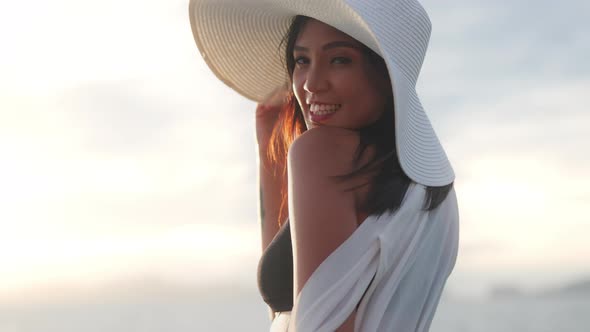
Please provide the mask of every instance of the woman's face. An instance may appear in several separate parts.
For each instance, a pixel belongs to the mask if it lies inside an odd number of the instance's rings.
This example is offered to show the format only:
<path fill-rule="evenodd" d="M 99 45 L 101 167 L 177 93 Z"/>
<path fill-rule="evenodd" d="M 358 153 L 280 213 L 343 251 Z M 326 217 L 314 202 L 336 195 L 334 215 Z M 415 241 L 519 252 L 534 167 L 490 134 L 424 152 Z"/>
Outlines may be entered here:
<path fill-rule="evenodd" d="M 303 112 L 307 129 L 319 126 L 327 126 L 351 129 L 358 129 L 366 126 L 378 120 L 384 110 L 387 99 L 391 94 L 391 86 L 383 73 L 378 73 L 376 67 L 370 64 L 363 50 L 363 45 L 348 35 L 328 25 L 311 18 L 303 27 L 296 41 L 294 51 L 295 66 L 293 74 L 293 91 Z"/>

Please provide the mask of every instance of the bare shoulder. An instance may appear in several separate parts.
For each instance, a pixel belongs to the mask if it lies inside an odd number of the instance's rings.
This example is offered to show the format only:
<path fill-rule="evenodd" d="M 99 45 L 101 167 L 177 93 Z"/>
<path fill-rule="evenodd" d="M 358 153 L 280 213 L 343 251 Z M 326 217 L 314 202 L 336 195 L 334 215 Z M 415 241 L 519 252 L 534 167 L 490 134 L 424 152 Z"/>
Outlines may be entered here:
<path fill-rule="evenodd" d="M 335 172 L 349 172 L 352 168 L 352 163 L 354 155 L 359 143 L 359 133 L 353 130 L 333 127 L 319 127 L 308 130 L 295 139 L 291 145 L 288 152 L 288 157 L 289 163 L 293 166 L 299 165 L 304 166 L 308 166 L 312 162 L 315 170 L 322 171 L 330 171 L 331 175 Z"/>
<path fill-rule="evenodd" d="M 308 279 L 321 263 L 357 229 L 356 193 L 346 190 L 328 176 L 348 173 L 351 169 L 354 152 L 359 142 L 359 134 L 353 131 L 339 128 L 320 127 L 311 129 L 303 133 L 291 144 L 288 154 L 289 215 L 294 259 L 294 298 L 295 300 Z"/>

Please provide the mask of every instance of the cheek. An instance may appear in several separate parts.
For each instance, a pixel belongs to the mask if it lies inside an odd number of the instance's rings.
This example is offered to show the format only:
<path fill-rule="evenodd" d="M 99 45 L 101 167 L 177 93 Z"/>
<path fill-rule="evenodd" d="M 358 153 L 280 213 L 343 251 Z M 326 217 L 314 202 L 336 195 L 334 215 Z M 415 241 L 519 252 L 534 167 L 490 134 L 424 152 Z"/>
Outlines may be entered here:
<path fill-rule="evenodd" d="M 364 111 L 358 114 L 358 120 L 361 122 L 372 122 L 377 120 L 381 115 L 384 110 L 385 103 L 385 99 L 381 91 L 376 90 L 373 88 L 369 88 L 361 90 L 359 95 L 357 108 Z"/>

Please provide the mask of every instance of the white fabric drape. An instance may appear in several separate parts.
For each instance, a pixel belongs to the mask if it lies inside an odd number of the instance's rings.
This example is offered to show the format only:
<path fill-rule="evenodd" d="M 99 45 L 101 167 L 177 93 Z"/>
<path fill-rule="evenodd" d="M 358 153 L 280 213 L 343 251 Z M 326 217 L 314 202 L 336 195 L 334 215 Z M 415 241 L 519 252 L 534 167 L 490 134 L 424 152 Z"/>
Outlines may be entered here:
<path fill-rule="evenodd" d="M 459 232 L 459 218 L 456 196 L 454 188 L 437 209 L 430 211 L 421 211 L 425 193 L 424 186 L 412 182 L 398 211 L 384 214 L 380 217 L 369 216 L 344 243 L 339 246 L 312 274 L 295 300 L 288 327 L 289 332 L 335 331 L 345 321 L 360 302 L 355 320 L 355 331 L 369 332 L 376 331 L 415 332 L 428 331 L 446 281 L 455 265 L 458 250 Z"/>

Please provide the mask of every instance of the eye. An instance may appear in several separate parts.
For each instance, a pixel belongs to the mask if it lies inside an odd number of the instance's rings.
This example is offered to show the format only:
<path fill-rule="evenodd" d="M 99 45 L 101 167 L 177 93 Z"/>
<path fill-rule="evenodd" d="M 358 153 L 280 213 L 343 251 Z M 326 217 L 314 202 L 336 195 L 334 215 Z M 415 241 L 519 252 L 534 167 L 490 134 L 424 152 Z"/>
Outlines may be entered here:
<path fill-rule="evenodd" d="M 299 61 L 303 59 L 308 59 L 305 57 L 301 56 L 299 57 L 295 57 L 294 61 L 295 63 L 295 64 L 299 65 L 304 64 Z"/>
<path fill-rule="evenodd" d="M 341 63 L 346 64 L 350 63 L 352 61 L 348 58 L 342 57 L 335 57 L 334 59 L 333 57 L 333 62 L 337 60 L 340 60 Z"/>
<path fill-rule="evenodd" d="M 332 63 L 336 63 L 347 64 L 351 62 L 351 59 L 344 57 L 335 57 L 332 59 Z M 294 61 L 296 65 L 302 65 L 306 63 L 299 61 L 302 60 L 302 61 L 305 60 L 306 62 L 307 58 L 305 57 L 301 56 L 299 57 L 295 57 Z"/>

